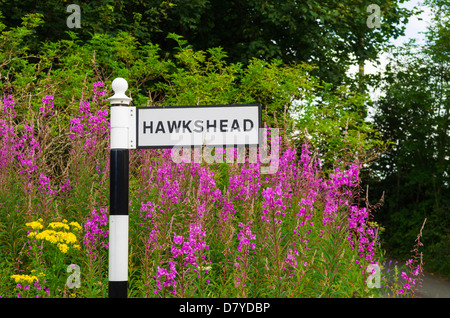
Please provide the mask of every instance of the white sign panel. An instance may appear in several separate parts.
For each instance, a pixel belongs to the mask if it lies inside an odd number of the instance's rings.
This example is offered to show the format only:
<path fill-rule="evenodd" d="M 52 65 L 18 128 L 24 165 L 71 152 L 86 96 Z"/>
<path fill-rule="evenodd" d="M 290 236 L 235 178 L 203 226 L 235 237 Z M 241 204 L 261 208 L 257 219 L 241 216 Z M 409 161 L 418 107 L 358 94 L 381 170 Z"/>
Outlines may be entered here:
<path fill-rule="evenodd" d="M 136 127 L 137 133 L 137 148 L 164 148 L 194 146 L 205 146 L 247 145 L 251 146 L 260 145 L 261 111 L 261 105 L 256 104 L 248 105 L 225 105 L 203 106 L 177 106 L 155 107 L 136 107 L 137 115 Z"/>

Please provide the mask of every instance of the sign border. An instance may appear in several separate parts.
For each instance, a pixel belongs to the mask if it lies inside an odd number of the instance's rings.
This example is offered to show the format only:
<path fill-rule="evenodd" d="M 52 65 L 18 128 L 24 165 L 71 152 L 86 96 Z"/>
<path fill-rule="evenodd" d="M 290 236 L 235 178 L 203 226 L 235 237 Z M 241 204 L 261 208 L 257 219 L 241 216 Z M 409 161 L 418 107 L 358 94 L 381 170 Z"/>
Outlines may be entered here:
<path fill-rule="evenodd" d="M 258 108 L 258 118 L 259 122 L 258 133 L 258 144 L 234 144 L 233 147 L 244 146 L 260 146 L 262 143 L 262 135 L 261 131 L 262 125 L 262 105 L 258 103 L 254 103 L 250 104 L 232 104 L 210 105 L 202 105 L 170 106 L 142 106 L 136 107 L 136 149 L 159 149 L 182 148 L 190 147 L 191 149 L 195 148 L 199 148 L 204 145 L 168 145 L 146 146 L 139 146 L 139 118 L 140 110 L 149 109 L 188 108 L 192 108 L 199 109 L 205 107 L 209 108 L 216 107 L 236 107 L 236 108 L 240 107 L 257 106 Z M 221 147 L 223 148 L 232 146 L 230 143 L 229 145 L 223 144 L 209 144 L 205 146 L 217 147 Z"/>

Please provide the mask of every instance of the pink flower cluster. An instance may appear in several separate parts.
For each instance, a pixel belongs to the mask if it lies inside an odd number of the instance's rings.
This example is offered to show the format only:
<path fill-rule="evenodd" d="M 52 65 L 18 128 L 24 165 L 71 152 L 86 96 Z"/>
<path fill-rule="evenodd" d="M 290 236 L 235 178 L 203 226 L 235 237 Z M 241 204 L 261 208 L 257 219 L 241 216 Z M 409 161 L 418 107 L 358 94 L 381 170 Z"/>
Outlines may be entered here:
<path fill-rule="evenodd" d="M 203 220 L 205 216 L 207 210 L 207 206 L 217 201 L 218 202 L 223 198 L 220 190 L 216 188 L 214 177 L 214 173 L 208 169 L 204 167 L 199 167 L 197 171 L 199 178 L 199 185 L 196 204 L 196 215 L 197 221 Z"/>
<path fill-rule="evenodd" d="M 200 223 L 191 223 L 190 226 L 189 237 L 186 241 L 182 236 L 174 234 L 173 243 L 174 243 L 171 247 L 171 252 L 174 259 L 178 258 L 180 255 L 182 258 L 182 266 L 187 267 L 191 266 L 195 271 L 201 266 L 203 266 L 205 262 L 205 257 L 204 252 L 210 248 L 206 243 L 204 239 L 206 236 L 206 231 L 202 230 Z"/>
<path fill-rule="evenodd" d="M 189 237 L 185 240 L 183 236 L 174 233 L 173 242 L 171 246 L 171 259 L 167 261 L 168 269 L 158 266 L 156 275 L 152 277 L 156 280 L 156 288 L 153 293 L 158 294 L 162 288 L 171 287 L 171 294 L 176 295 L 176 278 L 178 273 L 185 272 L 195 272 L 202 271 L 209 262 L 205 260 L 204 252 L 209 248 L 204 239 L 206 232 L 201 229 L 201 225 L 197 223 L 192 223 L 190 227 Z M 181 267 L 177 271 L 177 265 Z"/>
<path fill-rule="evenodd" d="M 206 200 L 208 196 L 211 196 L 213 201 L 215 201 L 222 197 L 220 196 L 222 195 L 220 190 L 216 188 L 216 185 L 214 177 L 214 172 L 209 170 L 204 167 L 199 167 L 198 171 L 199 177 L 199 197 Z"/>
<path fill-rule="evenodd" d="M 179 203 L 184 192 L 180 189 L 178 180 L 174 180 L 172 181 L 168 179 L 165 179 L 164 182 L 160 188 L 161 190 L 161 194 L 162 204 L 166 203 L 165 199 L 166 200 L 170 203 L 176 204 Z"/>
<path fill-rule="evenodd" d="M 249 165 L 247 169 L 244 165 L 241 169 L 240 174 L 233 176 L 229 177 L 229 185 L 228 190 L 230 193 L 232 198 L 236 200 L 241 200 L 245 201 L 252 197 L 257 196 L 261 187 L 260 172 L 259 170 L 260 168 L 259 164 L 254 163 Z"/>
<path fill-rule="evenodd" d="M 16 116 L 16 113 L 14 109 L 14 100 L 13 96 L 9 95 L 3 99 L 2 118 L 0 118 L 0 145 L 1 143 L 0 152 L 0 167 L 3 167 L 11 163 L 11 153 L 14 153 L 14 150 L 16 141 L 14 131 L 13 120 Z"/>
<path fill-rule="evenodd" d="M 14 154 L 17 160 L 18 160 L 17 165 L 19 168 L 20 173 L 24 173 L 31 174 L 37 171 L 36 162 L 41 153 L 40 145 L 34 133 L 34 124 L 29 125 L 25 124 L 24 127 L 24 131 L 22 137 L 16 141 Z"/>
<path fill-rule="evenodd" d="M 249 254 L 250 249 L 251 250 L 255 250 L 255 245 L 257 245 L 253 242 L 256 240 L 256 235 L 252 233 L 250 226 L 250 224 L 244 225 L 241 221 L 238 225 L 241 229 L 237 235 L 238 241 L 239 239 L 238 250 L 239 252 L 244 254 L 245 255 Z"/>
<path fill-rule="evenodd" d="M 41 113 L 40 112 L 40 116 L 45 117 L 49 115 L 51 116 L 54 115 L 54 105 L 53 103 L 54 97 L 50 95 L 46 95 L 46 96 L 42 98 L 42 104 L 43 104 L 39 109 Z"/>
<path fill-rule="evenodd" d="M 157 272 L 155 276 L 153 277 L 156 281 L 156 290 L 154 290 L 154 293 L 157 294 L 160 292 L 163 287 L 172 287 L 172 289 L 171 293 L 176 296 L 176 291 L 175 287 L 176 283 L 176 274 L 177 276 L 176 266 L 174 261 L 168 261 L 169 270 L 162 268 L 159 265 L 157 268 Z"/>
<path fill-rule="evenodd" d="M 38 280 L 34 280 L 33 284 L 23 285 L 19 283 L 15 287 L 17 291 L 17 298 L 22 298 L 22 294 L 26 292 L 29 296 L 30 292 L 30 291 L 34 290 L 37 294 L 34 298 L 40 298 L 40 295 L 46 298 L 49 296 L 50 292 L 49 288 L 41 284 Z M 44 280 L 43 283 L 46 283 L 46 280 Z"/>
<path fill-rule="evenodd" d="M 74 140 L 77 139 L 85 139 L 88 145 L 85 149 L 90 149 L 93 143 L 97 142 L 98 135 L 109 134 L 109 130 L 108 109 L 91 110 L 90 102 L 86 101 L 81 101 L 78 113 L 78 117 L 72 118 L 70 121 L 70 138 Z M 103 87 L 103 83 L 99 82 L 96 82 L 93 89 L 95 96 L 100 96 L 104 94 L 104 91 L 98 91 L 97 87 Z"/>
<path fill-rule="evenodd" d="M 350 169 L 340 172 L 340 168 L 336 168 L 334 173 L 330 174 L 330 180 L 323 182 L 323 188 L 327 193 L 325 201 L 323 224 L 329 224 L 334 222 L 338 212 L 338 209 L 343 206 L 349 206 L 348 198 L 352 196 L 351 188 L 357 186 L 359 182 L 359 172 L 360 166 L 352 164 Z"/>
<path fill-rule="evenodd" d="M 103 248 L 108 248 L 108 243 L 107 241 L 109 230 L 107 230 L 108 226 L 108 213 L 106 209 L 100 207 L 100 211 L 98 212 L 94 209 L 84 224 L 84 228 L 85 234 L 83 240 L 84 245 L 87 250 L 89 255 L 92 255 L 94 259 L 98 257 L 95 252 L 99 252 L 98 247 Z"/>
<path fill-rule="evenodd" d="M 237 235 L 239 242 L 237 250 L 238 251 L 234 265 L 238 270 L 238 275 L 236 276 L 235 285 L 237 287 L 245 287 L 248 276 L 248 272 L 249 254 L 251 250 L 255 255 L 256 242 L 255 244 L 256 235 L 252 233 L 250 225 L 251 225 L 251 220 L 249 224 L 245 224 L 245 225 L 241 222 L 239 222 L 238 227 L 242 228 Z"/>
<path fill-rule="evenodd" d="M 264 199 L 263 204 L 263 209 L 261 219 L 266 222 L 269 223 L 281 224 L 281 220 L 280 216 L 283 217 L 287 214 L 285 213 L 286 209 L 286 206 L 283 201 L 283 192 L 280 186 L 277 186 L 274 190 L 271 188 L 267 188 L 262 191 L 262 195 Z"/>
<path fill-rule="evenodd" d="M 108 110 L 98 110 L 97 113 L 90 113 L 89 102 L 80 102 L 80 116 L 70 120 L 71 127 L 69 129 L 71 133 L 70 138 L 72 139 L 79 138 L 83 138 L 85 134 L 89 134 L 91 132 L 98 132 L 96 131 L 105 132 L 108 130 L 108 125 L 109 125 L 107 116 L 108 114 Z"/>
<path fill-rule="evenodd" d="M 57 192 L 55 188 L 51 186 L 50 178 L 45 175 L 46 174 L 40 173 L 39 182 L 38 191 L 44 194 L 51 196 L 56 196 L 57 194 Z"/>
<path fill-rule="evenodd" d="M 100 87 L 102 88 L 104 87 L 104 83 L 100 81 L 98 81 L 93 83 L 93 92 L 94 96 L 103 96 L 105 94 L 105 90 L 101 90 L 97 89 Z"/>
<path fill-rule="evenodd" d="M 412 270 L 413 263 L 413 259 L 410 259 L 406 261 L 406 266 L 408 266 L 411 270 L 410 275 L 409 275 L 405 272 L 401 272 L 401 278 L 405 280 L 405 283 L 403 284 L 403 288 L 402 288 L 398 290 L 398 294 L 402 294 L 402 295 L 410 291 L 413 292 L 414 290 L 420 275 L 421 271 L 420 265 L 415 265 L 417 266 L 413 269 Z M 413 278 L 414 276 L 418 278 Z"/>
<path fill-rule="evenodd" d="M 11 119 L 16 117 L 15 107 L 15 103 L 14 98 L 12 95 L 6 95 L 8 96 L 4 96 L 3 101 L 2 116 L 3 117 L 5 117 Z"/>
<path fill-rule="evenodd" d="M 293 272 L 298 268 L 298 258 L 300 255 L 297 249 L 295 248 L 292 249 L 290 248 L 287 253 L 287 255 L 285 261 L 285 266 L 283 269 Z M 305 260 L 302 265 L 303 267 L 307 267 L 307 263 Z"/>
<path fill-rule="evenodd" d="M 140 217 L 142 221 L 140 224 L 141 227 L 144 227 L 144 223 L 148 224 L 146 228 L 148 232 L 148 237 L 146 243 L 146 249 L 152 253 L 158 246 L 158 233 L 159 233 L 157 220 L 156 217 L 156 207 L 154 203 L 150 201 L 146 203 L 141 203 L 140 213 Z"/>
<path fill-rule="evenodd" d="M 299 170 L 296 164 L 296 152 L 293 148 L 287 147 L 282 153 L 278 161 L 278 168 L 277 172 L 273 177 L 272 184 L 277 184 L 283 191 L 283 196 L 290 201 L 293 195 L 292 180 L 295 180 L 299 173 Z"/>
<path fill-rule="evenodd" d="M 349 228 L 348 238 L 352 250 L 355 246 L 355 241 L 359 245 L 357 246 L 360 257 L 365 259 L 369 261 L 373 260 L 373 256 L 375 251 L 375 233 L 372 227 L 367 224 L 367 221 L 369 216 L 366 207 L 360 208 L 356 206 L 351 206 L 349 215 L 348 220 L 348 230 Z"/>

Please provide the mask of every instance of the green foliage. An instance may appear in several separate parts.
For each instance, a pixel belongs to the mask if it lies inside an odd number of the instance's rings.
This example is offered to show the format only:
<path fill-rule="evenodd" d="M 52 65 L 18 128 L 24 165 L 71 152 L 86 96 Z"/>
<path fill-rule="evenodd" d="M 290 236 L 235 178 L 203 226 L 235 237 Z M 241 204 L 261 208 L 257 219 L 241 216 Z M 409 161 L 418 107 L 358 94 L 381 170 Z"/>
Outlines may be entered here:
<path fill-rule="evenodd" d="M 196 50 L 181 36 L 170 34 L 169 38 L 176 48 L 173 55 L 161 56 L 162 52 L 158 45 L 151 43 L 142 44 L 131 34 L 121 31 L 115 36 L 96 33 L 86 42 L 82 42 L 74 32 L 69 32 L 70 39 L 44 43 L 35 58 L 27 58 L 25 44 L 21 42 L 25 36 L 8 36 L 10 30 L 2 38 L 4 46 L 0 48 L 0 54 L 17 56 L 20 63 L 6 59 L 0 68 L 3 88 L 14 94 L 19 106 L 28 102 L 35 103 L 33 96 L 53 95 L 59 112 L 65 113 L 65 109 L 78 110 L 79 104 L 86 96 L 93 82 L 98 81 L 110 82 L 114 78 L 120 76 L 128 80 L 134 105 L 193 105 L 259 103 L 263 104 L 263 122 L 270 127 L 279 127 L 284 135 L 293 136 L 298 147 L 311 135 L 313 144 L 324 151 L 321 155 L 328 164 L 333 161 L 333 155 L 345 148 L 359 149 L 356 154 L 373 160 L 384 149 L 378 134 L 365 119 L 365 107 L 367 100 L 362 95 L 351 92 L 344 86 L 335 91 L 330 84 L 322 83 L 311 74 L 316 68 L 304 63 L 287 65 L 280 60 L 267 61 L 254 58 L 247 65 L 227 62 L 228 53 L 220 47 L 211 48 L 206 51 Z M 55 134 L 60 134 L 68 123 L 68 118 L 59 122 L 52 121 L 50 125 Z M 21 32 L 28 35 L 41 20 L 36 16 L 36 20 Z M 21 109 L 19 117 L 29 113 Z M 31 104 L 37 109 L 39 104 Z"/>
<path fill-rule="evenodd" d="M 320 91 L 315 98 L 307 99 L 305 105 L 300 108 L 300 115 L 295 124 L 299 134 L 296 138 L 308 138 L 319 149 L 326 149 L 327 154 L 323 156 L 325 167 L 331 168 L 331 164 L 339 156 L 351 160 L 359 159 L 362 164 L 370 165 L 378 159 L 380 154 L 384 152 L 387 147 L 388 143 L 382 140 L 380 132 L 366 119 L 365 105 L 368 101 L 366 96 L 354 93 L 345 87 L 340 87 L 335 91 L 331 91 L 330 85 L 326 84 L 322 87 L 314 88 Z"/>
<path fill-rule="evenodd" d="M 248 64 L 228 62 L 226 50 L 220 47 L 197 50 L 182 37 L 171 33 L 168 40 L 173 46 L 172 54 L 165 54 L 156 43 L 142 42 L 125 30 L 114 35 L 95 33 L 85 41 L 75 32 L 67 32 L 69 38 L 44 42 L 33 56 L 28 55 L 27 41 L 33 41 L 32 30 L 39 25 L 39 16 L 34 16 L 21 32 L 2 33 L 0 52 L 3 56 L 18 56 L 1 64 L 2 92 L 14 94 L 17 116 L 12 124 L 19 135 L 23 134 L 25 123 L 36 123 L 34 132 L 43 148 L 38 160 L 38 171 L 52 176 L 52 186 L 61 185 L 68 177 L 71 182 L 70 195 L 48 196 L 38 190 L 39 181 L 35 174 L 29 181 L 13 169 L 1 171 L 1 189 L 0 240 L 2 255 L 19 256 L 26 239 L 24 229 L 17 226 L 31 220 L 37 215 L 43 216 L 46 224 L 56 218 L 70 217 L 85 221 L 94 208 L 108 204 L 108 184 L 107 163 L 108 135 L 91 130 L 81 139 L 72 139 L 70 135 L 71 119 L 80 116 L 80 103 L 89 102 L 92 114 L 108 109 L 106 98 L 111 92 L 108 86 L 114 77 L 122 76 L 128 80 L 133 103 L 138 106 L 155 105 L 262 103 L 263 119 L 267 126 L 280 128 L 285 144 L 300 147 L 308 133 L 325 163 L 331 168 L 340 150 L 346 147 L 359 150 L 348 156 L 344 161 L 376 151 L 378 136 L 369 123 L 365 123 L 364 96 L 343 88 L 333 90 L 311 74 L 316 68 L 304 63 L 285 64 L 279 59 L 252 58 Z M 233 275 L 227 276 L 220 269 L 233 273 L 234 251 L 237 246 L 235 228 L 230 226 L 223 230 L 225 240 L 213 238 L 215 224 L 207 223 L 211 249 L 206 258 L 213 260 L 211 284 L 205 285 L 205 277 L 186 273 L 183 295 L 218 295 L 226 297 L 244 296 L 257 297 L 290 297 L 294 295 L 348 297 L 357 289 L 358 296 L 368 295 L 354 260 L 357 251 L 343 251 L 347 240 L 338 233 L 331 234 L 317 250 L 306 252 L 315 262 L 311 271 L 299 272 L 294 278 L 284 274 L 281 283 L 278 278 L 282 268 L 267 265 L 281 264 L 290 242 L 288 235 L 297 222 L 292 218 L 284 230 L 272 233 L 272 238 L 281 248 L 275 252 L 270 244 L 262 240 L 256 256 L 249 257 L 249 275 L 254 278 L 245 291 L 235 289 Z M 196 200 L 198 179 L 185 175 L 180 186 L 188 191 L 191 199 L 188 203 L 177 203 L 159 219 L 158 240 L 166 245 L 149 257 L 141 243 L 148 239 L 141 230 L 138 212 L 142 202 L 157 201 L 167 210 L 169 204 L 161 202 L 161 190 L 154 185 L 142 183 L 146 174 L 154 174 L 150 162 L 168 159 L 148 154 L 133 157 L 131 170 L 135 175 L 129 182 L 134 194 L 129 207 L 136 213 L 130 218 L 130 237 L 135 244 L 130 251 L 130 280 L 136 285 L 131 295 L 152 295 L 155 288 L 153 277 L 156 266 L 165 265 L 168 256 L 163 252 L 170 242 L 173 231 L 187 236 L 187 226 L 197 208 Z M 106 285 L 105 254 L 97 258 L 75 259 L 83 265 L 82 278 L 87 284 L 82 296 L 92 297 L 105 296 Z M 17 258 L 14 265 L 29 269 L 50 264 L 47 275 L 56 295 L 68 296 L 63 287 L 65 263 L 48 259 L 56 257 L 58 249 L 50 250 L 42 259 Z M 262 210 L 259 196 L 255 202 L 236 203 L 236 221 L 246 221 L 254 211 Z M 239 172 L 225 163 L 214 168 L 217 185 L 225 190 L 232 175 Z M 39 116 L 40 100 L 47 95 L 54 95 L 55 115 L 45 120 Z M 106 96 L 93 96 L 92 83 L 105 82 Z M 258 219 L 258 239 L 263 239 L 266 230 Z M 214 210 L 214 202 L 207 202 L 206 211 Z M 21 187 L 28 182 L 32 187 L 31 193 Z M 352 284 L 342 279 L 352 272 Z M 87 142 L 90 137 L 95 141 L 95 147 Z M 40 255 L 37 244 L 33 255 Z M 346 265 L 337 267 L 342 260 Z M 297 132 L 297 139 L 291 137 Z"/>
<path fill-rule="evenodd" d="M 381 48 L 391 38 L 395 38 L 402 34 L 404 28 L 399 25 L 406 22 L 413 12 L 399 7 L 404 0 L 397 1 L 385 0 L 376 2 L 381 7 L 382 24 L 380 29 L 374 30 L 367 27 L 366 22 L 369 15 L 367 8 L 372 2 L 368 0 L 348 0 L 344 1 L 329 0 L 287 1 L 259 0 L 242 1 L 202 0 L 189 1 L 177 0 L 163 1 L 159 0 L 143 1 L 136 0 L 120 1 L 103 0 L 94 2 L 84 0 L 78 2 L 81 12 L 81 28 L 71 30 L 83 41 L 89 41 L 92 34 L 102 34 L 114 37 L 123 32 L 130 33 L 142 43 L 152 42 L 161 47 L 164 54 L 173 52 L 173 46 L 166 38 L 171 33 L 183 36 L 195 49 L 205 51 L 213 47 L 221 47 L 228 53 L 227 62 L 248 64 L 253 58 L 265 60 L 279 59 L 288 64 L 305 62 L 318 65 L 316 75 L 324 81 L 339 84 L 347 82 L 345 71 L 351 63 L 376 59 Z M 70 39 L 67 33 L 66 19 L 71 15 L 65 10 L 70 3 L 53 0 L 48 1 L 10 0 L 1 2 L 3 12 L 8 14 L 2 18 L 6 26 L 13 28 L 20 25 L 22 17 L 30 13 L 39 14 L 46 23 L 39 26 L 39 34 L 27 40 L 34 52 L 44 43 Z"/>
<path fill-rule="evenodd" d="M 450 271 L 448 257 L 450 219 L 449 208 L 450 200 L 449 193 L 450 177 L 448 173 L 450 168 L 449 153 L 449 113 L 450 109 L 449 96 L 449 49 L 443 43 L 449 40 L 449 27 L 447 19 L 441 19 L 437 14 L 436 25 L 427 32 L 428 42 L 426 46 L 421 47 L 412 43 L 392 52 L 394 58 L 389 64 L 382 83 L 383 96 L 377 103 L 377 112 L 375 116 L 375 124 L 386 139 L 392 142 L 392 149 L 388 152 L 373 166 L 372 183 L 377 192 L 385 191 L 386 205 L 380 213 L 380 217 L 387 229 L 386 240 L 394 255 L 407 251 L 407 245 L 414 241 L 415 232 L 423 220 L 427 217 L 427 231 L 424 235 L 424 252 L 429 269 L 449 275 Z"/>

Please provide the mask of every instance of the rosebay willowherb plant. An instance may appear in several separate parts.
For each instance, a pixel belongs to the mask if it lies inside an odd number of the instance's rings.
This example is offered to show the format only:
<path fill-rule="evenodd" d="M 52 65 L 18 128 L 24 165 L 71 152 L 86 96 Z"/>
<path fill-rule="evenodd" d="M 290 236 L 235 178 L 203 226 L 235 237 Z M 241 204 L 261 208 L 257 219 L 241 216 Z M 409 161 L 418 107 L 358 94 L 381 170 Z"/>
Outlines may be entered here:
<path fill-rule="evenodd" d="M 198 160 L 173 161 L 173 149 L 130 150 L 130 226 L 129 297 L 369 297 L 379 295 L 378 290 L 367 286 L 367 265 L 379 263 L 375 231 L 370 222 L 374 208 L 361 199 L 360 163 L 337 164 L 329 174 L 322 172 L 320 157 L 307 142 L 297 151 L 286 138 L 273 134 L 266 128 L 264 137 L 267 142 L 257 152 L 278 153 L 272 157 L 277 171 L 264 174 L 264 156 L 252 157 L 255 149 L 247 148 L 244 160 L 237 160 L 240 152 L 214 148 L 215 161 Z M 80 101 L 77 109 L 64 113 L 58 112 L 51 95 L 47 95 L 41 100 L 42 106 L 21 122 L 17 121 L 13 96 L 4 96 L 0 121 L 0 141 L 1 223 L 24 224 L 39 221 L 45 228 L 53 222 L 69 219 L 81 224 L 80 248 L 60 255 L 61 269 L 75 263 L 80 266 L 81 284 L 75 295 L 79 297 L 98 297 L 107 294 L 107 252 L 109 189 L 109 132 L 108 105 L 103 99 L 103 82 L 94 81 L 89 97 Z M 42 264 L 39 260 L 59 256 L 55 249 L 52 255 L 41 255 L 49 252 L 36 241 L 33 255 L 40 255 L 36 260 L 26 257 L 27 235 L 2 233 L 2 252 L 8 260 L 7 270 L 13 275 L 30 273 Z M 46 267 L 46 286 L 52 286 L 50 297 L 64 297 L 69 287 L 54 285 L 66 280 Z M 419 268 L 416 263 L 406 279 L 412 284 L 413 276 Z M 0 290 L 5 295 L 15 295 L 13 281 L 7 291 Z M 188 154 L 194 157 L 203 149 L 188 149 Z M 19 249 L 7 242 L 20 242 Z M 65 129 L 59 128 L 58 122 L 66 124 Z M 58 277 L 58 281 L 51 281 L 51 277 Z"/>
<path fill-rule="evenodd" d="M 298 161 L 296 151 L 278 141 L 284 149 L 279 160 L 279 171 L 272 175 L 260 175 L 261 161 L 240 164 L 235 161 L 214 164 L 173 162 L 169 160 L 171 150 L 142 150 L 143 159 L 139 161 L 141 174 L 146 176 L 140 180 L 138 199 L 142 218 L 136 220 L 144 230 L 137 233 L 138 241 L 145 241 L 145 249 L 139 260 L 146 270 L 140 281 L 143 286 L 153 286 L 153 294 L 157 296 L 257 296 L 280 297 L 352 296 L 356 294 L 362 296 L 373 293 L 365 284 L 365 266 L 377 262 L 374 231 L 369 224 L 370 209 L 358 206 L 354 196 L 358 193 L 360 164 L 351 164 L 344 170 L 338 169 L 327 178 L 320 172 L 320 162 L 312 156 L 308 145 L 304 145 Z M 183 237 L 191 237 L 193 227 L 199 231 L 199 241 L 184 241 Z M 221 189 L 216 186 L 225 174 L 228 178 L 227 187 Z M 345 278 L 349 273 L 353 273 L 352 281 Z M 186 285 L 187 276 L 193 284 Z M 145 296 L 150 296 L 149 288 Z M 134 293 L 139 294 L 139 287 Z"/>

